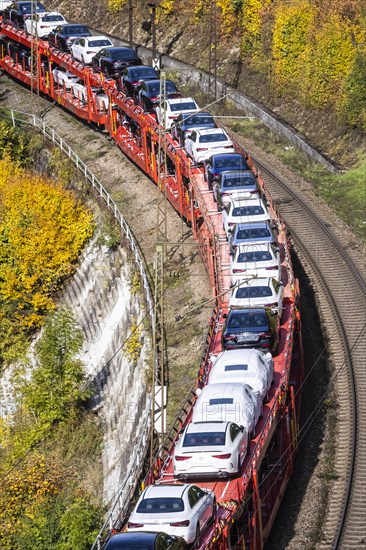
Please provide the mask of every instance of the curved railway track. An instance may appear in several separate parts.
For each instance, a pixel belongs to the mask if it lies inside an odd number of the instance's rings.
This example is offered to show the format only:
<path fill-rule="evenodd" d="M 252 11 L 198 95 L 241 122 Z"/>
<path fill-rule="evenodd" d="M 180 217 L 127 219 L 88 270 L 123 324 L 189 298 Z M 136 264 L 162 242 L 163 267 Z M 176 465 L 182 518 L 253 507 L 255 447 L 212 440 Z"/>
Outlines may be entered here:
<path fill-rule="evenodd" d="M 366 283 L 358 266 L 347 252 L 343 243 L 314 205 L 297 191 L 279 178 L 257 159 L 253 159 L 258 167 L 275 203 L 278 207 L 295 242 L 297 250 L 315 283 L 320 312 L 326 329 L 331 357 L 332 379 L 338 402 L 338 431 L 335 462 L 335 480 L 330 488 L 328 508 L 323 524 L 323 538 L 318 547 L 324 549 L 366 549 L 366 515 L 365 511 L 366 489 L 366 378 L 365 358 L 366 352 Z M 317 413 L 322 410 L 320 404 Z"/>

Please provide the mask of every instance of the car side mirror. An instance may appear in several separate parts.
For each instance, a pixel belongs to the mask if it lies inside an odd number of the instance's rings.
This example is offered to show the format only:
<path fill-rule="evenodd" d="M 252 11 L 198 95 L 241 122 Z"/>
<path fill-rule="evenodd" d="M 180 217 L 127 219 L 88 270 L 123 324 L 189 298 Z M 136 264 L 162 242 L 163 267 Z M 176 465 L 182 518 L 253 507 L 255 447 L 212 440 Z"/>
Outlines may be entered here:
<path fill-rule="evenodd" d="M 227 313 L 225 313 L 221 316 L 225 319 L 227 318 Z"/>
<path fill-rule="evenodd" d="M 240 428 L 240 430 L 243 434 L 245 430 L 244 426 L 241 425 Z"/>
<path fill-rule="evenodd" d="M 228 233 L 231 234 L 232 234 L 233 230 L 233 229 L 229 227 L 228 229 Z"/>

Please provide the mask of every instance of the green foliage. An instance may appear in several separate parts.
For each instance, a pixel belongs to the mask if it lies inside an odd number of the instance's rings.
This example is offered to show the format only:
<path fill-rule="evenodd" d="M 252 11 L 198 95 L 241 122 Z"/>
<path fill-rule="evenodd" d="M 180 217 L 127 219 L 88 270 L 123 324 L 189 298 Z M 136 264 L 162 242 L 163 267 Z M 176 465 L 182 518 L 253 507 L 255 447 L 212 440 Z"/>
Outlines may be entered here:
<path fill-rule="evenodd" d="M 80 496 L 76 498 L 64 512 L 60 520 L 60 526 L 62 534 L 61 541 L 57 546 L 57 550 L 68 550 L 71 548 L 74 550 L 84 550 L 89 549 L 99 531 L 98 527 L 102 519 L 100 507 Z"/>
<path fill-rule="evenodd" d="M 49 425 L 56 421 L 64 420 L 76 405 L 90 394 L 83 389 L 85 378 L 83 366 L 80 360 L 75 358 L 82 347 L 82 337 L 80 328 L 78 327 L 69 310 L 65 309 L 60 309 L 47 317 L 42 336 L 36 346 L 37 367 L 33 369 L 31 379 L 23 382 L 21 389 L 24 406 L 32 412 L 37 423 Z"/>
<path fill-rule="evenodd" d="M 360 128 L 366 132 L 366 48 L 357 51 L 352 68 L 345 82 L 344 89 L 337 107 L 338 114 L 341 120 L 345 122 L 351 127 Z"/>

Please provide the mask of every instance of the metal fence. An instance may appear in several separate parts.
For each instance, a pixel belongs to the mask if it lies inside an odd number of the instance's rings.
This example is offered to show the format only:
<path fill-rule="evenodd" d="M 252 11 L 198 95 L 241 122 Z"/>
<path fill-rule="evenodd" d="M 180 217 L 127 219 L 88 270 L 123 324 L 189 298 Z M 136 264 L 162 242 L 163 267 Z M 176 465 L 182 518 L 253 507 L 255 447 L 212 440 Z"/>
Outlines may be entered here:
<path fill-rule="evenodd" d="M 42 132 L 45 137 L 62 151 L 75 165 L 81 173 L 91 185 L 98 198 L 105 202 L 108 208 L 113 214 L 120 226 L 122 234 L 126 237 L 129 246 L 134 256 L 135 263 L 138 268 L 143 287 L 144 295 L 147 311 L 153 327 L 154 313 L 153 301 L 143 260 L 137 244 L 127 223 L 111 196 L 95 175 L 65 141 L 50 127 L 40 118 L 34 115 L 19 111 L 2 109 L 0 113 L 3 118 L 8 118 L 14 126 L 30 125 Z M 91 550 L 100 549 L 103 536 L 110 529 L 129 503 L 141 474 L 147 449 L 149 445 L 149 436 L 151 421 L 150 407 L 151 401 L 151 396 L 147 401 L 143 417 L 142 427 L 138 436 L 134 450 L 129 462 L 130 466 L 123 482 L 115 494 L 105 521 L 93 545 Z"/>

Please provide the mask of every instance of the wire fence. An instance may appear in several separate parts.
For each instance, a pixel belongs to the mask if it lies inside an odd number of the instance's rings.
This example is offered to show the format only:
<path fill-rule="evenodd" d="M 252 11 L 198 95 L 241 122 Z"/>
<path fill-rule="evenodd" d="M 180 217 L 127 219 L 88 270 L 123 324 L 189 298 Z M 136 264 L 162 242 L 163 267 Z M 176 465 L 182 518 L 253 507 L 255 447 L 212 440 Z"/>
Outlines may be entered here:
<path fill-rule="evenodd" d="M 81 159 L 77 154 L 55 130 L 47 125 L 45 121 L 33 114 L 25 113 L 21 111 L 1 109 L 1 117 L 10 119 L 13 127 L 31 125 L 42 133 L 47 140 L 59 148 L 73 163 L 90 184 L 97 197 L 103 201 L 116 219 L 132 253 L 142 282 L 145 304 L 150 321 L 153 327 L 154 315 L 153 300 L 143 259 L 140 253 L 139 248 L 130 228 L 112 197 L 95 175 Z M 100 549 L 107 531 L 111 530 L 118 517 L 124 512 L 134 493 L 142 472 L 145 457 L 150 441 L 149 435 L 151 424 L 151 415 L 150 411 L 151 397 L 147 399 L 145 411 L 142 413 L 143 421 L 139 423 L 141 427 L 130 459 L 125 478 L 115 494 L 105 521 L 92 546 L 92 550 Z"/>

